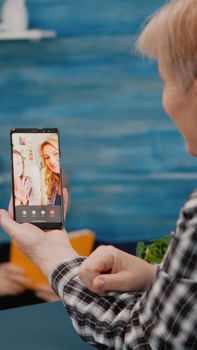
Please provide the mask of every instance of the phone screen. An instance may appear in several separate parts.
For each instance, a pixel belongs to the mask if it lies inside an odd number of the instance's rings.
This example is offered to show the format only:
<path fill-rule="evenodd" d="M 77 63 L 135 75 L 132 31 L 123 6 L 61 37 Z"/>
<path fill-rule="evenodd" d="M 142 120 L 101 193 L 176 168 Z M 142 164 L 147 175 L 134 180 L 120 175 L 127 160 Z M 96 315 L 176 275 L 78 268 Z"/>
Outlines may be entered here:
<path fill-rule="evenodd" d="M 11 132 L 12 171 L 13 197 L 14 213 L 14 217 L 17 222 L 22 223 L 26 222 L 31 223 L 43 228 L 55 228 L 63 226 L 63 214 L 62 191 L 62 181 L 60 159 L 59 133 L 57 129 L 13 129 Z"/>

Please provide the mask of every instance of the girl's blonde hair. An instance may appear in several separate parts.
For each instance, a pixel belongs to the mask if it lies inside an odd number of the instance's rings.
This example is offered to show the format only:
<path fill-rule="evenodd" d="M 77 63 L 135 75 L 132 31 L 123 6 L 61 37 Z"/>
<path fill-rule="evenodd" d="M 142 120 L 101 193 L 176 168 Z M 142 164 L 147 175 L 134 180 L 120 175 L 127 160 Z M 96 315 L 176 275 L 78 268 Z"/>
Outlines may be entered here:
<path fill-rule="evenodd" d="M 55 187 L 56 190 L 60 182 L 60 175 L 53 173 L 47 166 L 44 159 L 43 154 L 43 150 L 44 146 L 49 145 L 50 145 L 56 149 L 59 152 L 58 136 L 56 135 L 52 135 L 54 136 L 51 136 L 42 143 L 40 147 L 40 153 L 42 161 L 42 165 L 45 170 L 45 175 L 44 182 L 47 189 L 46 193 L 49 199 L 53 198 L 52 197 L 53 191 Z"/>
<path fill-rule="evenodd" d="M 165 71 L 168 76 L 180 86 L 184 91 L 188 89 L 196 77 L 197 75 L 197 0 L 171 0 L 156 13 L 151 17 L 136 42 L 136 50 L 146 57 L 158 59 L 159 63 Z"/>

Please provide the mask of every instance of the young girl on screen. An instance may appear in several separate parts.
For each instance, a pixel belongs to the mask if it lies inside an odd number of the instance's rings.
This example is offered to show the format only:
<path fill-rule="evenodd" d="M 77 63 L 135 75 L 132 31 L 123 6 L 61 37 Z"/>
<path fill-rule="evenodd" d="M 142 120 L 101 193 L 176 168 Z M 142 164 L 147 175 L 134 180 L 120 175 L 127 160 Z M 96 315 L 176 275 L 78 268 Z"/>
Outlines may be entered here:
<path fill-rule="evenodd" d="M 13 150 L 13 156 L 14 176 L 14 187 L 15 205 L 24 205 L 24 206 L 28 205 L 32 190 L 32 181 L 30 177 L 24 175 L 24 160 L 22 155 L 19 151 L 15 150 Z"/>

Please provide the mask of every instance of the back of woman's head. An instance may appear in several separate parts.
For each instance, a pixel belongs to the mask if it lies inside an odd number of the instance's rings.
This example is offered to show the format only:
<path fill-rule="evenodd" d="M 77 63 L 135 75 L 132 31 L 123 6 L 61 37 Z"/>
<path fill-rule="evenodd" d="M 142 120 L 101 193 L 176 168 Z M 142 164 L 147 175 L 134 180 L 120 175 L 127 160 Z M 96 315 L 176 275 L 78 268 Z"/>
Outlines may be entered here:
<path fill-rule="evenodd" d="M 179 85 L 182 90 L 187 90 L 197 75 L 197 0 L 172 0 L 165 5 L 156 13 L 151 17 L 139 37 L 136 43 L 136 49 L 143 55 L 150 58 L 156 58 L 161 66 L 170 77 L 172 79 Z"/>

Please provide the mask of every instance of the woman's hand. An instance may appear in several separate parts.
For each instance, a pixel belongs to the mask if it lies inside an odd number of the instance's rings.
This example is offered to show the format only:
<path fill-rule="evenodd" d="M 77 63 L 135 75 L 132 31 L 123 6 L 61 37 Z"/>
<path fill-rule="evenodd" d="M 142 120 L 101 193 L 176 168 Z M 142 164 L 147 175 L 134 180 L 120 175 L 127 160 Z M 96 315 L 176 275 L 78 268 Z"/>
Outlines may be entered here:
<path fill-rule="evenodd" d="M 46 301 L 50 301 L 50 302 L 59 300 L 59 297 L 55 294 L 51 288 L 51 287 L 43 285 L 36 285 L 35 290 L 35 294 L 37 297 L 42 299 Z"/>
<path fill-rule="evenodd" d="M 27 279 L 25 276 L 25 272 L 23 269 L 16 266 L 10 263 L 3 263 L 1 264 L 0 265 L 0 296 L 15 295 L 22 292 L 26 289 L 30 287 L 32 283 L 31 280 Z"/>
<path fill-rule="evenodd" d="M 67 234 L 65 230 L 54 230 L 46 232 L 40 229 L 34 225 L 26 223 L 20 224 L 15 222 L 12 218 L 12 207 L 11 202 L 9 206 L 10 210 L 9 214 L 6 210 L 0 210 L 0 223 L 4 231 L 6 232 L 19 248 L 22 251 L 40 268 L 47 278 L 51 275 L 56 266 L 77 256 L 77 254 L 74 250 L 71 245 Z M 67 197 L 67 192 L 64 188 L 64 206 L 66 209 Z"/>
<path fill-rule="evenodd" d="M 29 195 L 32 188 L 31 180 L 29 178 L 23 177 L 23 179 L 21 180 L 19 179 L 15 179 L 15 190 L 14 192 L 16 200 L 16 204 L 18 205 L 22 204 L 23 205 L 27 205 L 28 203 Z"/>
<path fill-rule="evenodd" d="M 81 264 L 79 276 L 82 281 L 88 289 L 104 297 L 110 291 L 123 291 L 144 290 L 156 273 L 156 268 L 144 261 L 132 255 L 126 253 L 112 246 L 100 246 Z"/>

